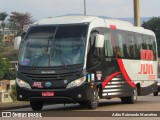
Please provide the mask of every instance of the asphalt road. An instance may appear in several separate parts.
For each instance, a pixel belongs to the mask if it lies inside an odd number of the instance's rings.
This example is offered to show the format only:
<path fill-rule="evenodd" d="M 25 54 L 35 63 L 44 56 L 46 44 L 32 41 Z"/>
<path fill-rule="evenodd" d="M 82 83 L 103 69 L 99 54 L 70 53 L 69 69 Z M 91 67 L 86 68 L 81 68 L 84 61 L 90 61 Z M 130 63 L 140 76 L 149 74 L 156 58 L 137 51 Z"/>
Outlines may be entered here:
<path fill-rule="evenodd" d="M 96 109 L 91 111 L 160 111 L 160 94 L 159 92 L 159 96 L 153 96 L 152 94 L 147 96 L 138 96 L 138 101 L 134 104 L 122 104 L 120 99 L 119 98 L 115 98 L 108 100 L 106 99 L 100 100 L 99 105 L 100 106 Z M 54 111 L 58 110 L 71 111 L 90 111 L 92 110 L 88 110 L 85 106 L 81 106 L 78 104 L 66 104 L 64 107 L 64 104 L 58 104 L 54 105 L 45 105 L 42 110 L 43 111 Z M 11 110 L 13 111 L 32 111 L 32 110 L 29 106 L 28 108 L 14 109 Z"/>
<path fill-rule="evenodd" d="M 103 112 L 105 111 L 106 113 L 111 111 L 117 113 L 117 112 L 130 111 L 143 111 L 141 112 L 150 111 L 160 111 L 160 93 L 159 96 L 147 95 L 149 96 L 139 96 L 138 99 L 137 103 L 133 104 L 122 104 L 120 99 L 116 98 L 108 100 L 102 100 L 99 102 L 99 106 L 97 109 L 93 110 L 89 110 L 85 107 L 78 104 L 67 104 L 64 106 L 63 104 L 51 105 L 45 105 L 42 110 L 42 111 L 39 112 L 48 112 L 52 113 L 55 111 L 63 111 L 63 114 L 62 112 L 61 116 L 55 117 L 54 116 L 54 120 L 63 120 L 61 119 L 70 120 L 75 120 L 75 116 L 74 113 L 71 116 L 67 117 L 62 116 L 65 111 L 66 112 L 70 111 L 73 112 L 88 112 L 93 112 L 90 114 L 94 114 L 97 112 Z M 134 120 L 160 120 L 160 117 L 107 117 L 107 119 L 118 120 L 129 120 L 127 119 Z M 84 120 L 84 118 L 87 118 L 87 120 L 98 120 L 102 119 L 106 120 L 106 117 L 84 117 L 84 115 L 82 119 L 82 117 L 76 117 L 76 120 Z M 15 111 L 13 112 L 20 111 L 31 111 L 33 110 L 29 107 L 27 108 L 16 109 L 8 110 L 9 111 Z M 41 118 L 42 120 L 45 118 Z M 48 117 L 47 120 L 49 119 Z M 158 114 L 159 116 L 159 113 Z"/>

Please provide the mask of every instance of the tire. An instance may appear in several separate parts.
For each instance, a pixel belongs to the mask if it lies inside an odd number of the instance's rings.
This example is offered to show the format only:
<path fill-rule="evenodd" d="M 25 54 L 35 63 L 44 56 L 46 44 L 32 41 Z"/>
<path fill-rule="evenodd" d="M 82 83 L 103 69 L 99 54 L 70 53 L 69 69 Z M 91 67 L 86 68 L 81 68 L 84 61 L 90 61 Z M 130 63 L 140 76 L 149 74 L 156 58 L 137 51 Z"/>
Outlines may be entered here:
<path fill-rule="evenodd" d="M 158 91 L 157 91 L 153 93 L 154 96 L 158 96 Z"/>
<path fill-rule="evenodd" d="M 132 96 L 127 97 L 123 97 L 121 98 L 121 102 L 125 104 L 134 104 L 137 100 L 138 93 L 137 92 L 137 88 L 133 90 L 135 91 L 134 92 Z"/>
<path fill-rule="evenodd" d="M 99 94 L 99 90 L 95 89 L 97 90 L 94 91 L 93 98 L 94 99 L 87 101 L 87 105 L 88 109 L 96 109 L 98 106 L 99 99 L 99 95 L 97 94 Z"/>
<path fill-rule="evenodd" d="M 137 91 L 138 96 L 140 96 L 141 92 L 141 89 L 140 84 L 138 84 L 136 85 Z"/>
<path fill-rule="evenodd" d="M 43 106 L 43 102 L 34 102 L 30 101 L 30 105 L 33 111 L 34 110 L 35 111 L 42 110 Z"/>

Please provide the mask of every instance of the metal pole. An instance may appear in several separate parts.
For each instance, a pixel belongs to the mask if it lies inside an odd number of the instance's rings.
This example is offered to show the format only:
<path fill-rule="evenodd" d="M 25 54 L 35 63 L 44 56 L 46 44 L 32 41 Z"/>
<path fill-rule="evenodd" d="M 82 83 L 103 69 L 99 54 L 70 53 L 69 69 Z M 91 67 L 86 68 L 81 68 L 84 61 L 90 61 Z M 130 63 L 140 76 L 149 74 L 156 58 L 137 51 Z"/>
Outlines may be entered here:
<path fill-rule="evenodd" d="M 86 17 L 86 0 L 84 0 L 84 14 Z"/>
<path fill-rule="evenodd" d="M 139 0 L 134 0 L 134 25 L 136 26 L 140 26 L 140 5 Z"/>

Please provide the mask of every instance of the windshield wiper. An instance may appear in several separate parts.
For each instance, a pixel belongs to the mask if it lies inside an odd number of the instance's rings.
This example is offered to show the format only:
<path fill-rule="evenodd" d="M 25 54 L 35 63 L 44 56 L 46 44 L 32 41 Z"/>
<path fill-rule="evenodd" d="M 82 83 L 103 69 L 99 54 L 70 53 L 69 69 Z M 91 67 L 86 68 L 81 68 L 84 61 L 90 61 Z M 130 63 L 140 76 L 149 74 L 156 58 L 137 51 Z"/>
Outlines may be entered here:
<path fill-rule="evenodd" d="M 35 69 L 35 68 L 38 64 L 40 62 L 39 58 L 40 60 L 40 57 L 45 56 L 46 59 L 48 55 L 47 56 L 49 44 L 49 38 L 48 40 L 47 47 L 42 51 L 41 55 L 38 56 L 38 60 L 35 61 L 35 63 L 33 63 L 32 68 Z"/>
<path fill-rule="evenodd" d="M 60 52 L 55 48 L 54 49 L 56 53 L 57 51 L 58 55 L 58 56 L 61 62 L 63 67 L 66 68 L 70 73 L 70 71 L 69 67 L 65 64 L 63 57 L 62 57 Z"/>
<path fill-rule="evenodd" d="M 66 65 L 60 53 L 56 48 L 55 43 L 56 40 L 55 37 L 59 26 L 57 26 L 55 31 L 54 34 L 53 40 L 52 43 L 51 50 L 53 50 L 53 54 L 55 52 L 56 53 L 57 51 L 58 55 L 58 56 L 61 62 L 62 66 L 68 70 L 68 72 L 70 72 L 70 68 Z M 49 63 L 50 64 L 50 60 L 52 56 L 52 54 L 50 54 Z M 50 66 L 51 65 L 49 65 L 49 66 Z"/>

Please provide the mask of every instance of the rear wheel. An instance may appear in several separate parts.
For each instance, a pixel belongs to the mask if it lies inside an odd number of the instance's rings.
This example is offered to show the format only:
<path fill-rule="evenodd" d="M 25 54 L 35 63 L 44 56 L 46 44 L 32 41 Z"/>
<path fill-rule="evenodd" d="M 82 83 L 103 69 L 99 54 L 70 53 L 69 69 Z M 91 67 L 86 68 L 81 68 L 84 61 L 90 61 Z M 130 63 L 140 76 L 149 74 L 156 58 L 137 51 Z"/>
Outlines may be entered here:
<path fill-rule="evenodd" d="M 158 91 L 157 91 L 153 93 L 154 96 L 158 96 Z"/>
<path fill-rule="evenodd" d="M 32 109 L 32 110 L 37 111 L 42 109 L 43 107 L 43 102 L 34 102 L 30 101 L 30 105 Z"/>
<path fill-rule="evenodd" d="M 99 89 L 97 89 L 94 91 L 93 98 L 94 99 L 87 101 L 88 110 L 89 109 L 96 109 L 98 107 L 99 97 Z"/>
<path fill-rule="evenodd" d="M 122 97 L 121 99 L 122 103 L 127 104 L 134 104 L 137 100 L 137 96 L 138 96 L 137 92 L 137 88 L 133 90 L 135 91 L 134 92 L 132 96 L 126 97 Z"/>

